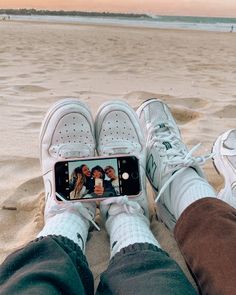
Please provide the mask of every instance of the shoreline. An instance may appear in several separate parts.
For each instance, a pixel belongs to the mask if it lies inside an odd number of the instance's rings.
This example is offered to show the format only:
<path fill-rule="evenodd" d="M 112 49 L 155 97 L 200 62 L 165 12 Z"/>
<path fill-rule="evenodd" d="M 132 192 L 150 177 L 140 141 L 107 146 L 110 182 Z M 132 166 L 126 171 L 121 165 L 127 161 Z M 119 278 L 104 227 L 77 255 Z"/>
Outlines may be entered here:
<path fill-rule="evenodd" d="M 148 31 L 179 32 L 187 32 L 195 34 L 218 34 L 222 35 L 227 34 L 232 34 L 229 32 L 216 31 L 204 30 L 197 29 L 179 28 L 167 28 L 147 27 L 131 25 L 123 24 L 110 24 L 96 23 L 96 24 L 92 22 L 90 23 L 82 23 L 76 22 L 78 23 L 70 22 L 51 21 L 29 20 L 14 20 L 10 19 L 10 20 L 3 21 L 4 24 L 8 23 L 12 23 L 12 24 L 16 23 L 27 24 L 46 25 L 69 26 L 82 27 L 86 27 L 90 28 L 92 27 L 96 29 L 103 28 L 109 28 L 113 30 L 114 28 L 120 29 L 124 28 L 126 30 L 128 29 L 136 31 Z M 0 24 L 1 26 L 1 22 L 0 20 Z M 235 32 L 232 33 L 236 33 L 236 30 Z"/>
<path fill-rule="evenodd" d="M 151 21 L 146 22 L 146 20 L 142 21 L 138 20 L 135 21 L 131 19 L 129 20 L 125 20 L 119 19 L 117 22 L 117 19 L 110 17 L 106 17 L 104 18 L 96 16 L 97 17 L 86 17 L 82 16 L 78 18 L 73 20 L 73 16 L 62 16 L 40 15 L 27 16 L 23 15 L 9 15 L 10 19 L 4 19 L 4 20 L 0 18 L 0 22 L 8 22 L 31 23 L 31 24 L 35 23 L 57 24 L 81 26 L 113 27 L 136 28 L 140 30 L 144 29 L 163 30 L 173 30 L 205 32 L 233 33 L 236 33 L 236 30 L 230 31 L 230 28 L 232 28 L 232 24 L 228 23 L 222 23 L 222 29 L 208 29 L 204 26 L 209 25 L 214 26 L 210 23 L 205 23 L 201 24 L 197 23 L 185 23 L 159 22 L 159 24 Z M 184 24 L 189 26 L 191 27 L 184 27 Z M 196 27 L 202 25 L 202 28 Z M 217 27 L 217 24 L 214 25 Z M 225 29 L 223 30 L 223 26 Z"/>

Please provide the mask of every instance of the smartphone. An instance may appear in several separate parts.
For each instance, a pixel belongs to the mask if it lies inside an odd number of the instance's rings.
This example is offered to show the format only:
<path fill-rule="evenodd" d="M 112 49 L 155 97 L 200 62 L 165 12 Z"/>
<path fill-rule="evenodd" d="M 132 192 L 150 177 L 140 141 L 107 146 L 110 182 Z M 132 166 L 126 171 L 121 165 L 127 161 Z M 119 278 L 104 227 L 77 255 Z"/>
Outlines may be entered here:
<path fill-rule="evenodd" d="M 98 186 L 103 187 L 103 179 L 99 178 L 95 178 L 95 186 Z"/>
<path fill-rule="evenodd" d="M 56 197 L 59 202 L 61 198 L 68 201 L 75 201 L 101 200 L 110 197 L 114 197 L 124 195 L 131 196 L 137 196 L 140 192 L 141 188 L 139 166 L 139 160 L 134 156 L 130 156 L 123 155 L 119 156 L 107 157 L 83 158 L 74 160 L 62 161 L 55 164 L 54 174 L 55 178 Z"/>

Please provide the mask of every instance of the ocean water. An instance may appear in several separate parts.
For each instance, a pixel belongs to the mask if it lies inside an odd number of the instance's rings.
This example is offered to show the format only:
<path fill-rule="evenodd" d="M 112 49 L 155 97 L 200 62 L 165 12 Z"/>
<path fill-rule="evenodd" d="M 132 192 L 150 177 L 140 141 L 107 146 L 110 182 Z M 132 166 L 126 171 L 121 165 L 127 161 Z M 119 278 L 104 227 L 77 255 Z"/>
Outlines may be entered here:
<path fill-rule="evenodd" d="M 130 17 L 126 16 L 70 16 L 64 15 L 60 16 L 48 15 L 12 15 L 9 17 L 13 20 L 43 21 L 47 22 L 87 24 L 106 25 L 128 26 L 150 28 L 173 29 L 178 29 L 201 30 L 207 31 L 228 32 L 233 31 L 235 34 L 236 30 L 236 18 L 221 18 L 199 17 L 173 16 L 157 16 L 153 15 L 135 16 Z M 0 19 L 3 19 L 4 15 L 0 15 Z"/>

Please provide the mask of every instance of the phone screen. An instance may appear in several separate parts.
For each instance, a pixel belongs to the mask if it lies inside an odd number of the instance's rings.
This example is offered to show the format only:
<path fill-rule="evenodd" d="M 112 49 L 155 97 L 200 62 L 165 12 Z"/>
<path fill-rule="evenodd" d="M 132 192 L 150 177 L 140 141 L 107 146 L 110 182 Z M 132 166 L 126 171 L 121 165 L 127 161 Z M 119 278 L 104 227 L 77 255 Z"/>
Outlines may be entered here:
<path fill-rule="evenodd" d="M 68 200 L 101 199 L 123 195 L 132 196 L 140 194 L 140 187 L 139 166 L 138 159 L 134 156 L 122 156 L 120 157 L 112 157 L 102 158 L 84 159 L 69 161 L 57 162 L 55 165 L 55 175 L 56 193 L 60 195 L 63 199 Z"/>

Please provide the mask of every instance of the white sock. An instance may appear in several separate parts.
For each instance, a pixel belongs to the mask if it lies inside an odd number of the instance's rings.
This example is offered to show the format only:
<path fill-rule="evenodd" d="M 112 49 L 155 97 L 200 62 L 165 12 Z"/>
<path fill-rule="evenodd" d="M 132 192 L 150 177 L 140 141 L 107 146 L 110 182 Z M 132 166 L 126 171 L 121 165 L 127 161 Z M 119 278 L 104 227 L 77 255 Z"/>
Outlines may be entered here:
<path fill-rule="evenodd" d="M 65 211 L 63 213 L 59 213 L 53 216 L 46 219 L 45 224 L 41 232 L 39 233 L 37 237 L 43 236 L 54 235 L 60 235 L 66 237 L 71 240 L 75 242 L 81 249 L 84 254 L 85 250 L 85 246 L 88 234 L 89 226 L 89 221 L 82 217 L 71 212 Z"/>
<path fill-rule="evenodd" d="M 194 202 L 201 198 L 210 197 L 216 197 L 214 190 L 211 186 L 206 180 L 199 176 L 195 170 L 191 168 L 188 168 L 175 178 L 171 184 L 170 193 L 170 197 L 168 201 L 167 199 L 165 204 L 171 213 L 175 216 L 176 220 L 177 220 L 185 209 Z"/>
<path fill-rule="evenodd" d="M 110 241 L 111 257 L 112 257 L 123 248 L 135 243 L 147 243 L 152 244 L 160 248 L 159 244 L 153 235 L 149 227 L 150 225 L 149 221 L 144 215 L 140 214 L 121 213 L 116 215 L 109 217 L 106 223 L 106 227 L 108 232 L 110 236 Z"/>

